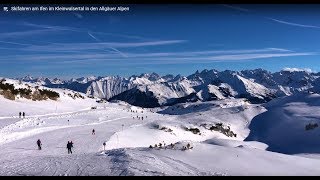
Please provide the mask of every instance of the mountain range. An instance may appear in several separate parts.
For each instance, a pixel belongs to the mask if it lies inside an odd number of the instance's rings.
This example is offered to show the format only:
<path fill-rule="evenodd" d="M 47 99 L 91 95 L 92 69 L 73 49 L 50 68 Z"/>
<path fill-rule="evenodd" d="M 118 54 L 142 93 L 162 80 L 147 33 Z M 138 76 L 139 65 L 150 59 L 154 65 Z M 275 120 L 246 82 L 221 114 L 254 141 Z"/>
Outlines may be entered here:
<path fill-rule="evenodd" d="M 17 79 L 25 82 L 29 82 L 45 86 L 51 88 L 65 88 L 84 93 L 89 96 L 105 99 L 110 101 L 119 100 L 141 107 L 157 107 L 170 105 L 186 102 L 218 100 L 229 98 L 245 98 L 252 103 L 262 103 L 267 102 L 277 97 L 288 96 L 298 93 L 305 92 L 320 92 L 320 73 L 311 72 L 306 70 L 286 69 L 273 73 L 263 69 L 236 71 L 227 70 L 223 71 L 214 70 L 206 70 L 198 71 L 188 76 L 175 75 L 169 75 L 161 76 L 155 73 L 148 74 L 134 75 L 129 77 L 111 76 L 101 77 L 103 76 L 95 76 L 76 78 L 68 80 L 62 80 L 58 78 L 46 78 L 42 77 L 36 78 L 29 76 Z"/>

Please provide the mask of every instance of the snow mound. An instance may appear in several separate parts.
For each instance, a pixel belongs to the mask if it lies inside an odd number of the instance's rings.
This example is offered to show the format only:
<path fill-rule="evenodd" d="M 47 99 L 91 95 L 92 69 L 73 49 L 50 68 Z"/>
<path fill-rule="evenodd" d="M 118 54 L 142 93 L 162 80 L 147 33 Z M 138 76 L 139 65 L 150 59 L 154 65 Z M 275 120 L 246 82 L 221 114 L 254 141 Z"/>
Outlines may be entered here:
<path fill-rule="evenodd" d="M 265 105 L 267 111 L 253 118 L 249 127 L 250 131 L 249 136 L 244 140 L 249 141 L 259 141 L 268 145 L 267 150 L 289 154 L 306 153 L 320 153 L 320 129 L 316 126 L 313 128 L 307 129 L 308 124 L 320 124 L 320 95 L 299 94 L 274 100 Z"/>

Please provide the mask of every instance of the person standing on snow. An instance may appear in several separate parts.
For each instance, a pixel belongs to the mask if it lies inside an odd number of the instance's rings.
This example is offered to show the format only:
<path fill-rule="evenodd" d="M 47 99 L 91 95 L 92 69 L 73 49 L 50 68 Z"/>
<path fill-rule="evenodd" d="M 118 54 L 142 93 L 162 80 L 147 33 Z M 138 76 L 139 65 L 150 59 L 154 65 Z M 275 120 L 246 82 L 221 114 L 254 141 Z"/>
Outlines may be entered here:
<path fill-rule="evenodd" d="M 37 141 L 38 149 L 41 150 L 42 149 L 41 146 L 42 144 L 39 138 Z"/>
<path fill-rule="evenodd" d="M 104 149 L 105 151 L 106 142 L 103 143 Z"/>
<path fill-rule="evenodd" d="M 92 130 L 92 135 L 95 135 L 95 129 Z"/>
<path fill-rule="evenodd" d="M 21 118 L 21 112 L 19 112 L 19 118 Z"/>
<path fill-rule="evenodd" d="M 68 154 L 70 154 L 71 153 L 72 155 L 72 151 L 73 145 L 72 140 L 70 143 L 69 140 L 67 144 Z"/>
<path fill-rule="evenodd" d="M 24 119 L 25 117 L 25 112 L 22 113 L 23 117 Z"/>

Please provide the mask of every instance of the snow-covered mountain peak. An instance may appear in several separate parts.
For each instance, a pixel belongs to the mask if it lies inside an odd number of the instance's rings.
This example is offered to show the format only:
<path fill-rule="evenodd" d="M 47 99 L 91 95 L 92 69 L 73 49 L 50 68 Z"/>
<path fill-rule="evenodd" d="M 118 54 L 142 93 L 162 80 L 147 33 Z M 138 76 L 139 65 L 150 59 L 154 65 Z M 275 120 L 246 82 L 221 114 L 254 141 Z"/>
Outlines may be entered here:
<path fill-rule="evenodd" d="M 27 82 L 32 81 L 35 79 L 30 75 L 28 75 L 22 78 L 21 79 L 21 80 Z"/>

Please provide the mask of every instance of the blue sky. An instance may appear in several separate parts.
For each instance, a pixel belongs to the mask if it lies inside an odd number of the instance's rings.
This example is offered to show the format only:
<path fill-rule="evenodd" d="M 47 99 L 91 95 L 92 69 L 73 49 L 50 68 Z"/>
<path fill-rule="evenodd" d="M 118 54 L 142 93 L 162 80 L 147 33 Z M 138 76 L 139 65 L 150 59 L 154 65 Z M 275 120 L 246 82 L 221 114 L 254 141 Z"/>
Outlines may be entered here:
<path fill-rule="evenodd" d="M 262 68 L 274 72 L 287 67 L 306 68 L 316 71 L 320 71 L 319 53 L 320 33 L 320 5 L 248 5 L 244 4 L 234 5 L 184 5 L 131 5 L 129 12 L 23 12 L 0 12 L 0 76 L 7 77 L 22 77 L 27 75 L 66 78 L 94 75 L 98 76 L 113 75 L 127 76 L 136 74 L 156 72 L 161 75 L 170 74 L 177 74 L 188 75 L 202 69 L 235 70 Z"/>

